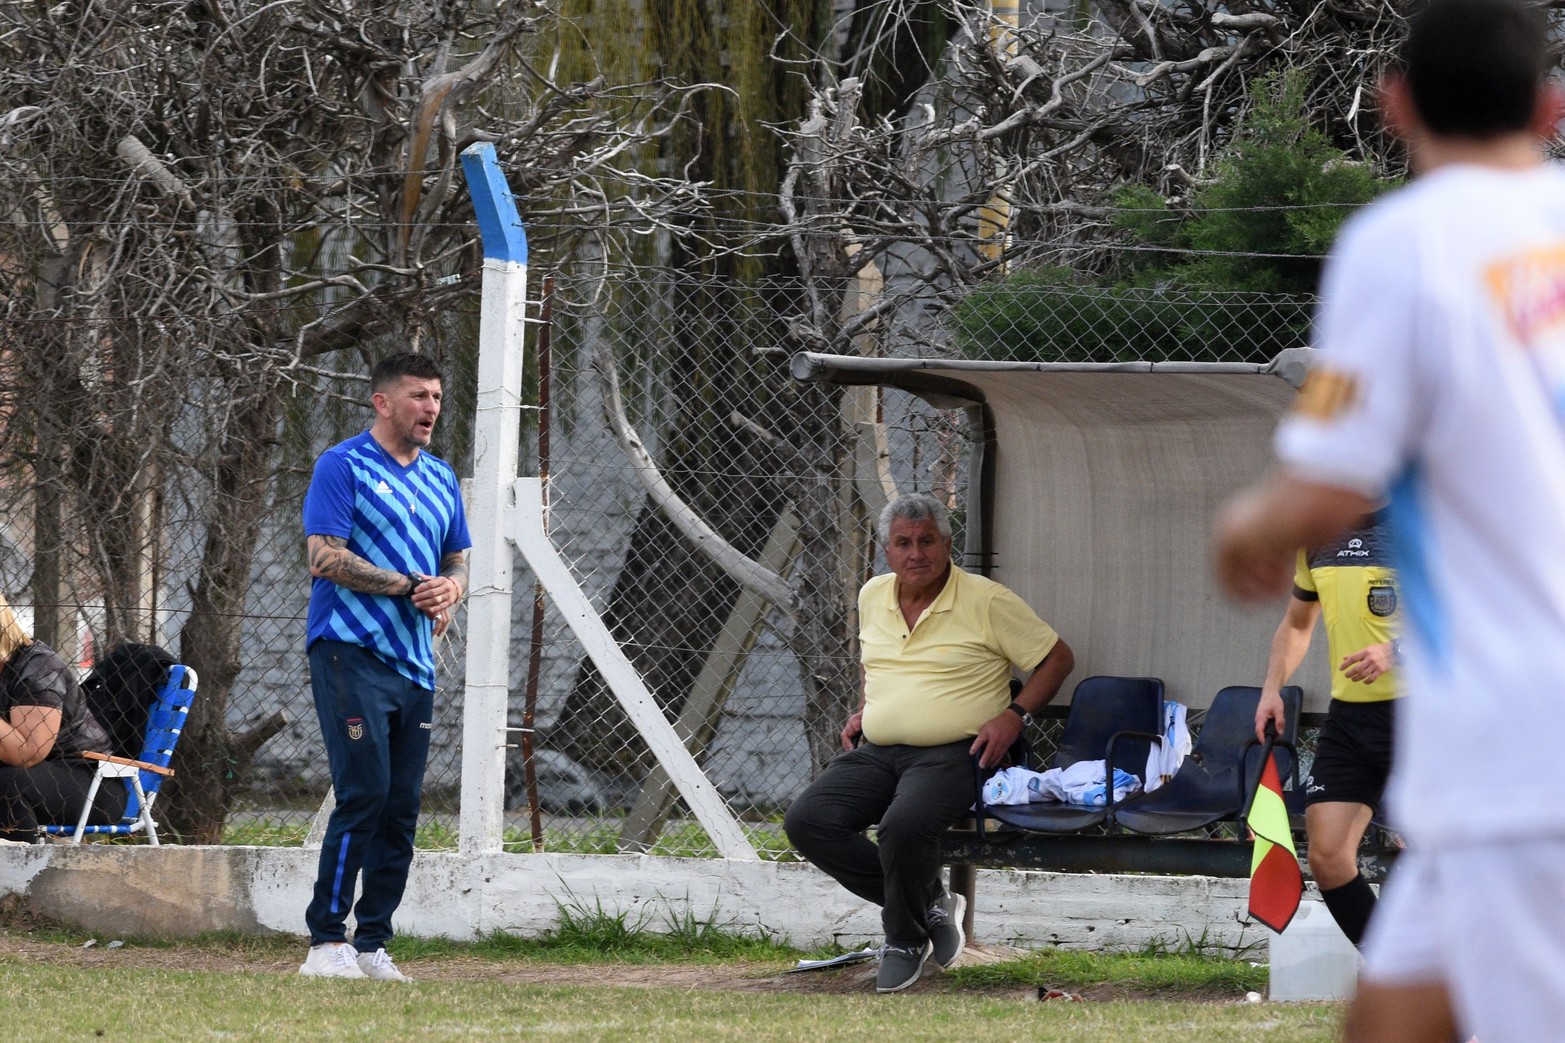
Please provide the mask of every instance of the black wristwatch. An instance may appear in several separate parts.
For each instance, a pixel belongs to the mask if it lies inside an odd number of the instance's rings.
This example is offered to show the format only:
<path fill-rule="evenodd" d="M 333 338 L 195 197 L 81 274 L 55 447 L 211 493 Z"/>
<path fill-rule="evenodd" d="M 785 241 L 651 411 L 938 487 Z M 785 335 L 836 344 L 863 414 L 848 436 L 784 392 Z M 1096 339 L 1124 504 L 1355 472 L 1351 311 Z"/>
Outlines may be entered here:
<path fill-rule="evenodd" d="M 404 596 L 410 599 L 413 597 L 417 589 L 428 578 L 412 572 L 408 572 L 404 574 L 411 584 L 409 591 Z"/>
<path fill-rule="evenodd" d="M 1030 725 L 1033 721 L 1033 717 L 1020 703 L 1013 701 L 1008 705 L 1007 709 L 1016 714 L 1022 721 L 1024 725 Z"/>

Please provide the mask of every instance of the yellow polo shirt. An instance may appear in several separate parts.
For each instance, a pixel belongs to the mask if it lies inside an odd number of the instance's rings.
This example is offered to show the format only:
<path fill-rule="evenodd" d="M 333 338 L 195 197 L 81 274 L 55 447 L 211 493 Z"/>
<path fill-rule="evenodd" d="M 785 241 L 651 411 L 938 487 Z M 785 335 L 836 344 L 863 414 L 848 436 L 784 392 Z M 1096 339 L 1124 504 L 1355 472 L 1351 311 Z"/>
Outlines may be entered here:
<path fill-rule="evenodd" d="M 909 630 L 899 607 L 895 574 L 875 576 L 862 587 L 859 598 L 861 656 L 865 675 L 865 703 L 862 722 L 865 738 L 878 745 L 936 746 L 975 736 L 983 725 L 1008 706 L 1011 667 L 1029 672 L 1047 656 L 1058 640 L 1057 633 L 1003 584 L 966 572 L 953 565 L 945 587 Z"/>
<path fill-rule="evenodd" d="M 1393 669 L 1369 684 L 1349 680 L 1338 667 L 1344 657 L 1371 645 L 1391 641 L 1398 631 L 1400 605 L 1395 570 L 1390 566 L 1387 536 L 1379 525 L 1348 532 L 1334 541 L 1309 553 L 1298 552 L 1293 595 L 1302 600 L 1319 602 L 1327 638 L 1331 675 L 1331 698 L 1351 702 L 1378 702 L 1394 698 L 1399 694 Z"/>

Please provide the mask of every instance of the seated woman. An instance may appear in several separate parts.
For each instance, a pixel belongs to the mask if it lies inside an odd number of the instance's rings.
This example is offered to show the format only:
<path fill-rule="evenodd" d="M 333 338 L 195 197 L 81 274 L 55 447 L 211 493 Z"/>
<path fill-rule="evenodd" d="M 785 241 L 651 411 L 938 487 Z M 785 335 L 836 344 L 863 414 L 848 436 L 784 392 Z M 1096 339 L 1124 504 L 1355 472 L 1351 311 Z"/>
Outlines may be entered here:
<path fill-rule="evenodd" d="M 36 840 L 39 823 L 76 823 L 95 774 L 95 764 L 81 756 L 86 751 L 110 753 L 109 738 L 89 711 L 72 669 L 54 650 L 35 640 L 22 628 L 9 604 L 0 595 L 0 840 L 28 842 Z M 108 824 L 118 821 L 124 811 L 127 791 L 118 783 L 100 787 L 89 824 Z"/>

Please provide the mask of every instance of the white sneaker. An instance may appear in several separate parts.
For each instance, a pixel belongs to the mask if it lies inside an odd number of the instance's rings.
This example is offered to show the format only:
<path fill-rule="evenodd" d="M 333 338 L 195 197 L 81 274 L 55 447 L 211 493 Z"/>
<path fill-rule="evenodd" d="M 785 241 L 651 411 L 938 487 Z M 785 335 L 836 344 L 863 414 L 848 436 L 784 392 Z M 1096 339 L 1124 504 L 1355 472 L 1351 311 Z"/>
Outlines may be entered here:
<path fill-rule="evenodd" d="M 412 982 L 413 980 L 400 972 L 385 949 L 380 947 L 372 953 L 362 953 L 357 955 L 357 967 L 364 977 L 382 981 Z"/>
<path fill-rule="evenodd" d="M 299 973 L 304 976 L 313 976 L 357 979 L 367 977 L 357 961 L 357 952 L 350 944 L 328 942 L 312 946 L 306 960 L 300 967 Z"/>

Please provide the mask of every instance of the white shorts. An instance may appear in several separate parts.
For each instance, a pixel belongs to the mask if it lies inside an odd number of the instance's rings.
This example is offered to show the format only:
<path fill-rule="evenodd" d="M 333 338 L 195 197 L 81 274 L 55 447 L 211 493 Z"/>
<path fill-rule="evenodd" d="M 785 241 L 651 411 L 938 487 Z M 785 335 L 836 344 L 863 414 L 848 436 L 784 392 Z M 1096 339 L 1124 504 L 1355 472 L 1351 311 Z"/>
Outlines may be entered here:
<path fill-rule="evenodd" d="M 1565 1043 L 1565 838 L 1496 843 L 1431 852 L 1406 851 L 1391 872 L 1365 938 L 1365 980 L 1383 986 L 1441 983 L 1447 988 L 1461 1029 L 1486 1043 Z"/>

